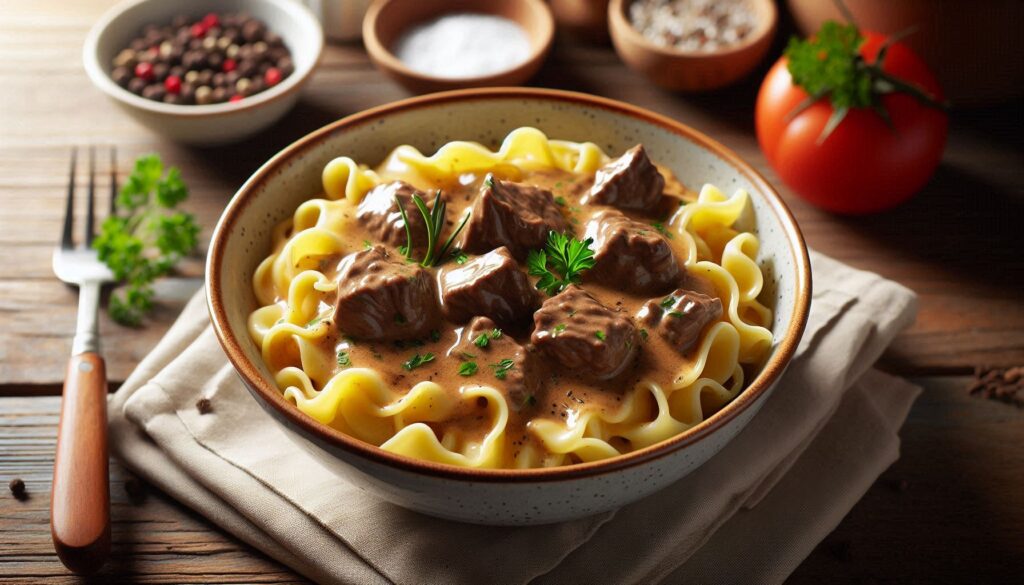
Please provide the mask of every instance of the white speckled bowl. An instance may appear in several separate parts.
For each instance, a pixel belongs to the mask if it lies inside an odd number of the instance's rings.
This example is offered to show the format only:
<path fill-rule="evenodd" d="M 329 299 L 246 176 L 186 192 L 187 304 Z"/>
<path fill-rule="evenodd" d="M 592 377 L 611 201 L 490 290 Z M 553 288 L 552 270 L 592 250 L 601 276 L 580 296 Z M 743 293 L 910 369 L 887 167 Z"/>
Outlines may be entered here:
<path fill-rule="evenodd" d="M 583 94 L 538 89 L 498 88 L 440 93 L 381 106 L 340 120 L 290 145 L 261 167 L 242 187 L 227 206 L 213 237 L 207 268 L 209 304 L 215 330 L 227 354 L 258 403 L 292 433 L 296 441 L 340 477 L 397 504 L 435 516 L 483 524 L 540 524 L 574 519 L 625 505 L 669 485 L 700 466 L 738 434 L 763 405 L 794 353 L 806 323 L 810 300 L 810 266 L 804 241 L 791 214 L 770 185 L 734 153 L 687 126 L 635 106 Z M 256 265 L 268 254 L 271 228 L 290 215 L 301 202 L 321 192 L 321 171 L 326 163 L 340 154 L 374 165 L 397 145 L 410 144 L 429 154 L 450 140 L 467 139 L 495 147 L 510 130 L 524 126 L 536 126 L 553 138 L 594 142 L 614 154 L 642 141 L 654 160 L 671 168 L 684 183 L 696 187 L 710 181 L 728 192 L 741 187 L 750 192 L 752 207 L 742 221 L 761 238 L 760 263 L 767 278 L 763 299 L 774 311 L 774 345 L 766 365 L 739 397 L 702 423 L 677 436 L 647 448 L 607 460 L 557 468 L 521 470 L 477 470 L 430 463 L 386 452 L 316 422 L 283 398 L 261 360 L 259 350 L 247 334 L 246 319 L 256 305 L 250 282 Z"/>
<path fill-rule="evenodd" d="M 92 26 L 83 48 L 83 64 L 91 81 L 136 120 L 156 132 L 183 143 L 209 146 L 236 142 L 267 127 L 285 115 L 296 103 L 301 88 L 310 77 L 319 60 L 323 46 L 323 31 L 317 18 L 302 4 L 289 0 L 125 0 L 109 10 Z M 212 11 L 222 12 L 247 12 L 265 22 L 270 30 L 279 34 L 292 54 L 295 71 L 277 85 L 238 102 L 203 105 L 172 105 L 143 98 L 117 85 L 110 76 L 112 58 L 122 49 L 148 24 L 167 24 L 178 14 L 200 16 Z"/>

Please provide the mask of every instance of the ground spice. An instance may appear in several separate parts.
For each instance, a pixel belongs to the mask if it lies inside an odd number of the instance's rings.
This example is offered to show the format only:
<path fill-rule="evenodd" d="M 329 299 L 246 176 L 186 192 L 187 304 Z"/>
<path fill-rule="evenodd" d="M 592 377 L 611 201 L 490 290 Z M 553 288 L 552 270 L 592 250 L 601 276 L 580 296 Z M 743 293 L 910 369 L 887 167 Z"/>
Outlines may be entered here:
<path fill-rule="evenodd" d="M 9 488 L 14 497 L 19 501 L 23 501 L 27 499 L 28 495 L 24 481 L 19 478 L 14 478 L 9 483 Z"/>
<path fill-rule="evenodd" d="M 976 367 L 974 373 L 974 378 L 967 388 L 969 394 L 979 396 L 1013 405 L 1019 408 L 1024 408 L 1024 365 L 1007 368 L 996 368 Z"/>
<path fill-rule="evenodd" d="M 201 415 L 209 414 L 213 411 L 212 407 L 212 403 L 209 398 L 203 397 L 196 402 L 196 407 L 198 411 Z"/>

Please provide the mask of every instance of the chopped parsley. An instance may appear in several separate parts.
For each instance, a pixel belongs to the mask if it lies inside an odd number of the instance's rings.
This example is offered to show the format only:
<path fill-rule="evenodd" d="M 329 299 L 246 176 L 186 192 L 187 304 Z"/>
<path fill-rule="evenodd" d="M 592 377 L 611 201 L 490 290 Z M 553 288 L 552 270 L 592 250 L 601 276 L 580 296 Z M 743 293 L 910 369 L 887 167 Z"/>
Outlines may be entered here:
<path fill-rule="evenodd" d="M 558 324 L 553 328 L 552 333 L 552 337 L 556 336 L 565 330 L 567 326 L 564 324 Z"/>
<path fill-rule="evenodd" d="M 470 360 L 474 359 L 477 355 L 467 352 L 464 351 L 459 354 L 461 360 Z"/>
<path fill-rule="evenodd" d="M 536 397 L 532 394 L 527 394 L 524 398 L 522 406 L 525 407 L 530 407 L 536 405 L 537 401 Z"/>
<path fill-rule="evenodd" d="M 668 308 L 674 305 L 676 301 L 675 297 L 669 296 L 660 301 L 660 306 L 663 308 Z"/>
<path fill-rule="evenodd" d="M 484 183 L 488 188 L 494 188 L 494 180 L 493 175 L 489 174 L 487 174 L 489 175 L 485 178 Z"/>
<path fill-rule="evenodd" d="M 373 245 L 369 240 L 363 239 L 363 244 L 365 249 L 370 249 L 374 246 Z"/>
<path fill-rule="evenodd" d="M 554 198 L 554 202 L 558 205 L 563 207 L 567 205 L 567 202 L 565 198 L 561 196 L 559 196 Z"/>
<path fill-rule="evenodd" d="M 434 354 L 429 352 L 422 355 L 418 353 L 401 365 L 405 370 L 410 371 L 434 360 L 435 358 Z"/>
<path fill-rule="evenodd" d="M 673 239 L 673 234 L 666 227 L 662 222 L 654 222 L 650 225 L 657 231 L 669 239 Z"/>
<path fill-rule="evenodd" d="M 305 327 L 308 328 L 313 327 L 320 323 L 321 322 L 323 318 L 321 316 L 317 316 L 309 321 L 306 325 Z"/>
<path fill-rule="evenodd" d="M 668 316 L 676 318 L 682 318 L 684 315 L 680 312 L 675 310 L 671 310 L 673 311 L 668 312 Z"/>
<path fill-rule="evenodd" d="M 494 377 L 500 380 L 504 380 L 509 372 L 515 367 L 514 361 L 511 359 L 503 359 L 496 364 L 491 364 L 490 366 L 494 371 Z"/>
<path fill-rule="evenodd" d="M 482 333 L 473 340 L 473 343 L 478 347 L 484 348 L 488 346 L 491 340 L 499 339 L 502 335 L 502 330 L 496 328 L 489 332 Z"/>
<path fill-rule="evenodd" d="M 639 331 L 641 338 L 643 341 L 647 341 L 648 337 L 648 333 L 646 329 L 642 327 Z"/>
<path fill-rule="evenodd" d="M 599 330 L 594 332 L 594 336 L 598 339 L 602 341 L 606 340 L 606 335 L 603 331 Z"/>
<path fill-rule="evenodd" d="M 337 362 L 338 366 L 343 367 L 347 367 L 351 365 L 351 360 L 349 355 L 347 351 L 339 351 L 337 354 Z"/>
<path fill-rule="evenodd" d="M 465 252 L 460 249 L 454 249 L 452 255 L 454 260 L 457 265 L 463 265 L 468 261 L 469 257 Z"/>
<path fill-rule="evenodd" d="M 466 361 L 461 363 L 458 372 L 459 376 L 468 377 L 476 374 L 478 369 L 478 364 L 474 361 Z"/>

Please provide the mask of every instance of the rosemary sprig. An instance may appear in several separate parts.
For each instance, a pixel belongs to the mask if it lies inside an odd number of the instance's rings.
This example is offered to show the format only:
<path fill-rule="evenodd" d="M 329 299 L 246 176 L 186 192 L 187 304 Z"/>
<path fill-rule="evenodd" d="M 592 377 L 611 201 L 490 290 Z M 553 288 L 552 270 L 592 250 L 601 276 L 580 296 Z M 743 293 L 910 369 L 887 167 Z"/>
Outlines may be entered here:
<path fill-rule="evenodd" d="M 437 190 L 432 208 L 428 208 L 425 202 L 415 193 L 411 195 L 412 201 L 423 218 L 426 225 L 427 235 L 427 247 L 424 257 L 420 262 L 421 266 L 428 267 L 436 266 L 444 260 L 457 236 L 469 220 L 471 213 L 466 213 L 457 227 L 442 245 L 438 246 L 446 219 L 446 202 L 442 200 L 441 191 Z M 411 230 L 406 212 L 400 201 L 396 196 L 395 200 L 405 225 L 407 241 L 404 252 L 407 259 L 412 261 L 413 246 Z"/>

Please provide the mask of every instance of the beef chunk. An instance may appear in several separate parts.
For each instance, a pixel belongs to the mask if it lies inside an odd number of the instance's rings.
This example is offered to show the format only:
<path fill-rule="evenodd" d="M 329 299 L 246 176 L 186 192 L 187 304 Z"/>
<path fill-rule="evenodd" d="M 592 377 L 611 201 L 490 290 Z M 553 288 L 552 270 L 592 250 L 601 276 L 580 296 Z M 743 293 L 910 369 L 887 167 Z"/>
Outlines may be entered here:
<path fill-rule="evenodd" d="M 562 366 L 576 374 L 598 380 L 610 379 L 624 371 L 635 358 L 639 346 L 637 329 L 628 317 L 605 306 L 579 287 L 572 285 L 558 295 L 546 300 L 534 316 L 535 327 L 531 337 L 532 343 Z"/>
<path fill-rule="evenodd" d="M 419 194 L 426 202 L 427 198 L 412 186 L 400 180 L 376 186 L 368 192 L 358 206 L 356 214 L 357 219 L 381 242 L 395 247 L 404 246 L 407 242 L 406 228 L 401 214 L 395 203 L 396 197 L 401 203 L 409 220 L 411 234 L 415 247 L 426 243 L 426 225 L 422 216 L 412 199 L 412 194 Z"/>
<path fill-rule="evenodd" d="M 651 226 L 631 219 L 616 210 L 604 210 L 595 214 L 586 226 L 585 237 L 593 239 L 595 266 L 587 273 L 588 277 L 614 286 L 623 290 L 654 294 L 668 290 L 678 285 L 681 272 L 679 265 L 668 241 Z"/>
<path fill-rule="evenodd" d="M 483 315 L 503 324 L 509 324 L 529 315 L 539 304 L 538 295 L 506 247 L 500 248 L 470 260 L 463 265 L 441 270 L 438 276 L 441 299 L 441 309 L 446 319 L 453 322 L 462 323 L 477 315 Z"/>
<path fill-rule="evenodd" d="M 583 204 L 599 204 L 615 206 L 626 209 L 647 210 L 657 205 L 662 196 L 665 183 L 664 178 L 647 156 L 643 145 L 638 145 L 626 151 L 621 157 L 604 166 L 596 172 L 595 181 L 591 189 L 581 200 Z"/>
<path fill-rule="evenodd" d="M 550 192 L 540 188 L 497 179 L 489 174 L 472 208 L 472 216 L 465 227 L 462 248 L 469 252 L 482 254 L 505 245 L 516 259 L 524 260 L 531 249 L 542 248 L 546 242 L 549 231 L 566 232 L 570 226 L 561 214 Z"/>
<path fill-rule="evenodd" d="M 439 313 L 434 279 L 428 271 L 416 264 L 411 264 L 391 255 L 383 246 L 378 245 L 346 256 L 339 265 L 339 285 L 334 320 L 341 332 L 356 338 L 375 340 L 399 340 L 425 337 L 439 322 Z"/>
<path fill-rule="evenodd" d="M 473 379 L 479 383 L 505 389 L 512 407 L 517 409 L 531 402 L 529 397 L 535 396 L 542 385 L 541 363 L 535 349 L 530 346 L 523 347 L 512 337 L 503 333 L 495 335 L 495 331 L 500 331 L 494 321 L 487 317 L 480 316 L 473 319 L 463 330 L 460 342 L 448 354 L 463 361 L 474 361 L 478 367 L 478 372 Z M 480 340 L 482 335 L 486 341 L 486 345 Z"/>
<path fill-rule="evenodd" d="M 720 319 L 723 313 L 723 307 L 720 299 L 684 289 L 677 289 L 668 297 L 647 301 L 637 315 L 637 320 L 646 326 L 657 331 L 665 340 L 679 351 L 685 353 L 698 341 L 707 325 Z"/>

